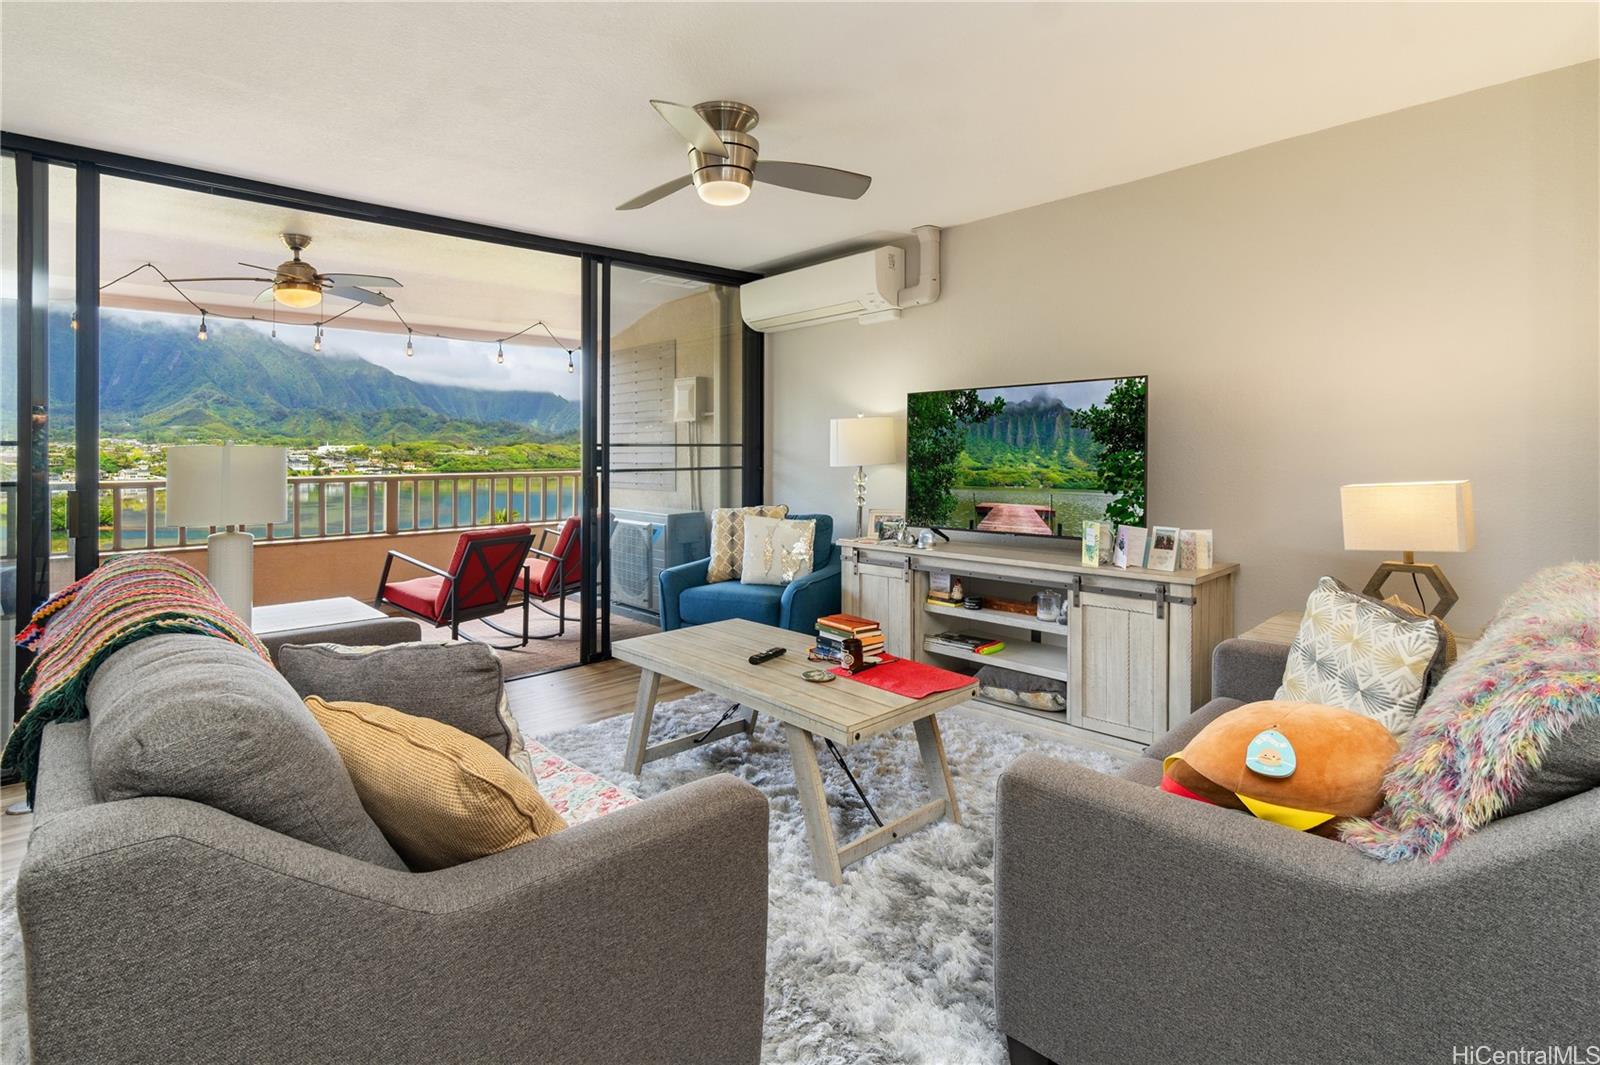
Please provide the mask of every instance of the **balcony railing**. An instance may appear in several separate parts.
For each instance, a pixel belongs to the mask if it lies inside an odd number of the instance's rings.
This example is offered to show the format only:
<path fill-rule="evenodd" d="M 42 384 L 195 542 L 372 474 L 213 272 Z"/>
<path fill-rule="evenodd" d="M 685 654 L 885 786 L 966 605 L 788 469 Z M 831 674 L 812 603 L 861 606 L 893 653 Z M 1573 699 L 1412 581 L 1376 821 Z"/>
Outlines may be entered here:
<path fill-rule="evenodd" d="M 246 527 L 258 540 L 275 541 L 436 531 L 518 522 L 552 523 L 577 513 L 580 471 L 571 468 L 470 473 L 418 473 L 290 477 L 286 489 L 287 522 Z M 164 479 L 102 481 L 100 485 L 100 550 L 110 552 L 184 547 L 201 544 L 212 529 L 171 527 L 165 525 L 166 483 Z M 70 507 L 55 505 L 55 551 L 64 551 L 66 530 L 63 518 Z M 59 496 L 64 504 L 71 482 L 51 482 L 52 503 Z"/>

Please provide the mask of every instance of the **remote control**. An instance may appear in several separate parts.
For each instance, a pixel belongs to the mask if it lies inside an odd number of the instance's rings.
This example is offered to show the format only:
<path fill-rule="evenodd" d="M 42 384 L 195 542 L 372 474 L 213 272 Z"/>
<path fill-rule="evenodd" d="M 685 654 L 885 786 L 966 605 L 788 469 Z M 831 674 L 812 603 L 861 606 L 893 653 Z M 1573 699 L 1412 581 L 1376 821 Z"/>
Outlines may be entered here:
<path fill-rule="evenodd" d="M 787 650 L 783 647 L 774 647 L 750 656 L 748 661 L 752 665 L 758 665 L 784 655 Z"/>

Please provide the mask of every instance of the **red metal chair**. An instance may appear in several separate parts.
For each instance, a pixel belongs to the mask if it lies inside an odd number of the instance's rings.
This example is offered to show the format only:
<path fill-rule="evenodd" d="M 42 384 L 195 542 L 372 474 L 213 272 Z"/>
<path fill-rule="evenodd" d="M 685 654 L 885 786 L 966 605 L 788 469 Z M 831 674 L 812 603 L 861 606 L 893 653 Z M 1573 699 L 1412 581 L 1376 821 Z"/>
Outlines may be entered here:
<path fill-rule="evenodd" d="M 525 611 L 523 639 L 544 639 L 564 635 L 566 597 L 581 587 L 582 573 L 582 556 L 578 517 L 566 518 L 559 530 L 546 527 L 541 530 L 537 547 L 532 550 L 517 586 L 523 595 Z M 528 636 L 526 606 L 531 602 L 538 610 L 558 619 L 558 630 L 554 633 L 537 636 Z M 544 604 L 553 599 L 559 602 L 558 612 L 552 612 Z M 554 537 L 553 548 L 545 549 Z"/>
<path fill-rule="evenodd" d="M 533 543 L 533 532 L 529 525 L 514 525 L 465 532 L 459 538 L 449 568 L 441 569 L 394 550 L 388 551 L 375 599 L 376 606 L 391 606 L 440 628 L 449 625 L 453 639 L 461 639 L 460 623 L 484 619 L 506 611 L 512 593 L 518 590 L 524 578 L 523 566 Z M 427 571 L 430 575 L 390 583 L 389 574 L 396 559 Z M 528 597 L 523 598 L 523 633 L 517 634 L 487 622 L 498 631 L 522 638 L 520 643 L 508 646 L 492 645 L 506 650 L 528 644 Z"/>

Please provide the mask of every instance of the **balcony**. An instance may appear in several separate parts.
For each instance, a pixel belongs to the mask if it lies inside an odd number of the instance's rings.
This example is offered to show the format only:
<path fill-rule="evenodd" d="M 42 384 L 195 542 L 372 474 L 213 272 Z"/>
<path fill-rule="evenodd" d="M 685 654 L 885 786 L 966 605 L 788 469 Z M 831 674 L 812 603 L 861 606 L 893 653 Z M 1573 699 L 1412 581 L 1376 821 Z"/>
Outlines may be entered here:
<path fill-rule="evenodd" d="M 549 527 L 577 513 L 581 472 L 573 468 L 467 473 L 399 473 L 290 477 L 286 488 L 288 521 L 246 528 L 256 537 L 254 602 L 263 605 L 344 595 L 371 600 L 386 552 L 393 547 L 437 566 L 447 565 L 461 529 L 519 522 Z M 165 526 L 166 481 L 162 479 L 101 481 L 99 488 L 101 517 L 99 541 L 101 555 L 154 549 L 184 558 L 203 571 L 206 538 L 212 529 Z M 72 581 L 72 563 L 67 553 L 70 482 L 51 482 L 53 547 L 52 588 Z"/>

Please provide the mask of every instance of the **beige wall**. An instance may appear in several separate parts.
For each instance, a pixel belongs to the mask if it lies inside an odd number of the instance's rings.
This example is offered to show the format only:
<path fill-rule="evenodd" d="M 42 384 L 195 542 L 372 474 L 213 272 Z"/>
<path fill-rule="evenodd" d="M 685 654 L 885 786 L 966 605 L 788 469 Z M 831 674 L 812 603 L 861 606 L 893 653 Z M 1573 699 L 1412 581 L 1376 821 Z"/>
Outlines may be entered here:
<path fill-rule="evenodd" d="M 742 428 L 742 324 L 731 291 L 714 286 L 657 306 L 611 338 L 614 352 L 668 341 L 675 343 L 676 377 L 700 377 L 707 392 L 700 398 L 704 413 L 697 424 L 701 442 L 739 442 Z M 738 470 L 722 472 L 678 473 L 672 491 L 612 487 L 611 508 L 669 511 L 738 505 L 740 481 Z M 681 466 L 738 464 L 742 455 L 738 449 L 703 446 L 696 451 L 683 448 L 677 461 Z M 613 285 L 627 284 L 634 272 L 618 266 L 613 270 Z M 680 444 L 693 444 L 686 424 L 675 425 L 675 441 Z"/>
<path fill-rule="evenodd" d="M 828 468 L 827 420 L 859 411 L 903 414 L 906 391 L 1149 373 L 1151 522 L 1215 529 L 1218 557 L 1243 565 L 1238 616 L 1243 627 L 1302 602 L 1314 578 L 1326 572 L 1359 586 L 1383 554 L 1343 552 L 1337 487 L 1347 482 L 1463 478 L 1474 481 L 1479 545 L 1468 555 L 1438 556 L 1463 596 L 1452 621 L 1477 629 L 1501 597 L 1540 565 L 1600 554 L 1600 311 L 1597 307 L 1597 64 L 1589 63 L 1290 140 L 1178 171 L 945 231 L 942 301 L 885 325 L 836 324 L 767 337 L 771 498 L 800 511 L 829 510 L 849 525 L 851 471 Z M 904 492 L 903 466 L 870 470 L 869 506 L 900 506 Z"/>

